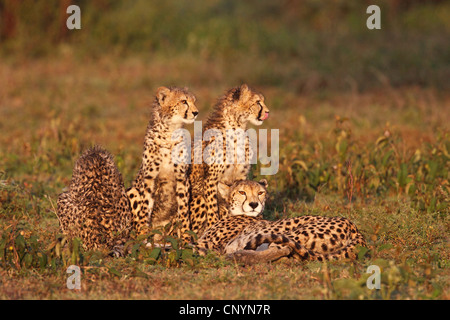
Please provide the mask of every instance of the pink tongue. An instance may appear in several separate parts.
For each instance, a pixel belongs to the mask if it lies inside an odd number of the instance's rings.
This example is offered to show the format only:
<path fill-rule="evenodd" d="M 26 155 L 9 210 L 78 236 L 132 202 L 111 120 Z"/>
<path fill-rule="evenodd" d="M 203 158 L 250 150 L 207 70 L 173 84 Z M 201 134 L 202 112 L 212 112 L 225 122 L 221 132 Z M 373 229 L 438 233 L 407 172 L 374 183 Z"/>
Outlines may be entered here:
<path fill-rule="evenodd" d="M 269 114 L 269 112 L 265 112 L 264 117 L 263 115 L 262 120 L 264 120 L 268 118 Z"/>

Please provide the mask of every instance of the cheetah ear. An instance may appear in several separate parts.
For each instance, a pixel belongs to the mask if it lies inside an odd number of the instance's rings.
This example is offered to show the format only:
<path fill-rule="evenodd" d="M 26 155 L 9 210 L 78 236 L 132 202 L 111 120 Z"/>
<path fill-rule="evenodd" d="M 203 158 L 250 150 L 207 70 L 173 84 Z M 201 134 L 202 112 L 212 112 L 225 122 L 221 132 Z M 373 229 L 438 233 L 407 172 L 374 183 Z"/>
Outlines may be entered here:
<path fill-rule="evenodd" d="M 218 185 L 218 191 L 221 196 L 225 199 L 227 198 L 230 190 L 230 187 L 227 185 L 221 182 L 219 182 Z"/>
<path fill-rule="evenodd" d="M 262 179 L 259 181 L 259 185 L 260 183 L 263 187 L 267 188 L 268 184 L 268 183 L 266 179 Z"/>
<path fill-rule="evenodd" d="M 242 92 L 246 92 L 250 90 L 247 84 L 246 85 L 245 83 L 241 85 L 240 88 Z"/>
<path fill-rule="evenodd" d="M 241 89 L 242 88 L 238 87 L 236 89 L 235 87 L 232 97 L 234 101 L 236 101 L 240 99 L 241 95 Z"/>
<path fill-rule="evenodd" d="M 162 86 L 157 89 L 157 93 L 156 94 L 158 101 L 159 101 L 163 102 L 167 95 L 169 94 L 170 90 L 166 87 Z"/>
<path fill-rule="evenodd" d="M 235 88 L 232 96 L 233 100 L 235 100 L 236 101 L 241 99 L 247 95 L 250 91 L 249 86 L 248 88 L 247 84 L 243 84 L 240 86 Z"/>
<path fill-rule="evenodd" d="M 240 95 L 239 99 L 242 101 L 247 101 L 251 96 L 251 89 L 249 88 L 247 84 L 242 84 L 239 89 L 240 89 Z"/>

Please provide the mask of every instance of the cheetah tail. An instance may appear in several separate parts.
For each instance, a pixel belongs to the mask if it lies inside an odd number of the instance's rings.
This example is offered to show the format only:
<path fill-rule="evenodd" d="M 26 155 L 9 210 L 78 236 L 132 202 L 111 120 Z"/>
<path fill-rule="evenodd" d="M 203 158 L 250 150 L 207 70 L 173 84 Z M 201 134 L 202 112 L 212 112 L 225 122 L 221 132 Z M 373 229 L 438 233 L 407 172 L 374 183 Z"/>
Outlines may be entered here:
<path fill-rule="evenodd" d="M 357 259 L 358 255 L 358 247 L 367 247 L 364 237 L 360 233 L 345 246 L 334 251 L 326 254 L 319 254 L 315 253 L 315 257 L 310 260 L 317 260 L 321 261 L 326 260 L 334 260 L 349 259 L 353 260 Z"/>

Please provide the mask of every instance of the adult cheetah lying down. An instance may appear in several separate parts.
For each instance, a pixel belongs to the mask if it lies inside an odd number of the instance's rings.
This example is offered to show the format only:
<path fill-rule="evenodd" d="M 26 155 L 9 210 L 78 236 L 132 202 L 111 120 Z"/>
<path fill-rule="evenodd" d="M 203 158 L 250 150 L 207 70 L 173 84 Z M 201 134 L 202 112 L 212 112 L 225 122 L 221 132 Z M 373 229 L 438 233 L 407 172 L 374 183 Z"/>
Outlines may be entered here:
<path fill-rule="evenodd" d="M 282 257 L 291 257 L 301 260 L 319 260 L 355 259 L 357 254 L 357 246 L 366 246 L 365 239 L 354 224 L 344 217 L 336 217 L 314 216 L 310 215 L 273 221 L 264 220 L 254 213 L 257 207 L 257 213 L 261 214 L 267 197 L 266 182 L 245 181 L 236 181 L 231 187 L 219 183 L 218 190 L 227 201 L 229 208 L 229 214 L 206 231 L 198 241 L 197 248 L 202 255 L 207 249 L 214 250 L 232 259 L 248 264 L 276 260 Z"/>

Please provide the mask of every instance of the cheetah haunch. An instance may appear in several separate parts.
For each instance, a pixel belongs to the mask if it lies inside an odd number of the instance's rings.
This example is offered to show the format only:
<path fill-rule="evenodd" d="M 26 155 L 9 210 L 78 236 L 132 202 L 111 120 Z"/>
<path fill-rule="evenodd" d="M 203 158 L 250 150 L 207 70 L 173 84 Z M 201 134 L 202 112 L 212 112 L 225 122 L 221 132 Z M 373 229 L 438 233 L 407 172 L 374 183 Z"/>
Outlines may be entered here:
<path fill-rule="evenodd" d="M 77 237 L 81 239 L 85 249 L 89 250 L 96 249 L 104 249 L 113 250 L 116 254 L 122 254 L 122 246 L 128 238 L 132 227 L 132 215 L 121 175 L 110 153 L 100 147 L 96 146 L 85 151 L 75 163 L 71 182 L 67 191 L 60 194 L 57 203 L 57 214 L 62 232 L 71 237 Z"/>

